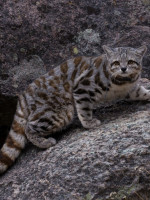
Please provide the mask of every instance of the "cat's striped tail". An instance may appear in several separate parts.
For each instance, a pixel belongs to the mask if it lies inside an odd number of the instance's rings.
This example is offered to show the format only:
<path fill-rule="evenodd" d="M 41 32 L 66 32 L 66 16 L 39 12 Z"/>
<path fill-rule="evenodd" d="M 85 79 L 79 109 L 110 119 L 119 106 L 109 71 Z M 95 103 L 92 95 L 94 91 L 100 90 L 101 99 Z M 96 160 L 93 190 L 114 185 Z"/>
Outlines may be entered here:
<path fill-rule="evenodd" d="M 24 148 L 27 140 L 25 134 L 25 129 L 26 119 L 25 121 L 23 112 L 20 107 L 19 102 L 17 108 L 17 109 L 12 126 L 8 135 L 5 142 L 0 151 L 0 174 L 4 173 L 14 162 Z"/>

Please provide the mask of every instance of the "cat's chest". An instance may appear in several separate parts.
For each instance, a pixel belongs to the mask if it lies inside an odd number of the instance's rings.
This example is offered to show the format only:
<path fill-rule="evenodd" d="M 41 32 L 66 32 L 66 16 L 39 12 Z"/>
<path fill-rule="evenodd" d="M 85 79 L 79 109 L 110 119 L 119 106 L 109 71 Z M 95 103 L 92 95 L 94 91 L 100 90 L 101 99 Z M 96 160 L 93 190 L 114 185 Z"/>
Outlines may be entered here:
<path fill-rule="evenodd" d="M 116 101 L 125 99 L 127 95 L 131 89 L 131 85 L 120 86 L 112 85 L 111 86 L 108 91 L 103 91 L 101 95 L 97 95 L 97 102 L 101 102 L 105 104 L 106 103 L 114 102 Z"/>

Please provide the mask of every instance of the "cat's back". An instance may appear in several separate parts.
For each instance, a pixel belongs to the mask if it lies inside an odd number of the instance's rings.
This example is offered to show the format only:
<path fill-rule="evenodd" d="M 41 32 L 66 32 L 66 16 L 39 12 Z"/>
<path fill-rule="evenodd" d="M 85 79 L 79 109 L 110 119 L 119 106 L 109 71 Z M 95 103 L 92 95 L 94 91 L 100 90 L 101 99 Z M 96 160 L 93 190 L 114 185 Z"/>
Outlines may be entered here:
<path fill-rule="evenodd" d="M 44 82 L 51 80 L 56 80 L 57 84 L 60 81 L 60 82 L 64 82 L 68 80 L 68 81 L 71 80 L 73 82 L 77 76 L 81 75 L 81 73 L 88 69 L 90 66 L 92 61 L 92 57 L 78 56 L 79 57 L 72 58 L 67 60 L 56 66 L 56 67 L 52 69 L 47 73 L 43 75 L 38 78 L 32 83 L 30 84 L 36 84 L 38 87 L 43 86 L 39 83 Z M 58 80 L 59 78 L 59 81 Z"/>

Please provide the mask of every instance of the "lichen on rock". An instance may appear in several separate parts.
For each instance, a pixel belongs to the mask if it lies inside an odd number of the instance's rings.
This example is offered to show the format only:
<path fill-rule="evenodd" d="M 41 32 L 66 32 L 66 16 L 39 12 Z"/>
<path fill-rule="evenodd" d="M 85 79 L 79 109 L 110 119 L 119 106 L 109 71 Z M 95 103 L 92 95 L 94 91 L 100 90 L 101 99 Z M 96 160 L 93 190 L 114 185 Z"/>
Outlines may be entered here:
<path fill-rule="evenodd" d="M 101 39 L 99 33 L 94 31 L 93 29 L 86 29 L 86 30 L 79 32 L 75 38 L 76 42 L 80 49 L 80 52 L 83 54 L 89 55 L 96 54 L 100 54 L 100 53 L 97 48 L 101 43 Z"/>

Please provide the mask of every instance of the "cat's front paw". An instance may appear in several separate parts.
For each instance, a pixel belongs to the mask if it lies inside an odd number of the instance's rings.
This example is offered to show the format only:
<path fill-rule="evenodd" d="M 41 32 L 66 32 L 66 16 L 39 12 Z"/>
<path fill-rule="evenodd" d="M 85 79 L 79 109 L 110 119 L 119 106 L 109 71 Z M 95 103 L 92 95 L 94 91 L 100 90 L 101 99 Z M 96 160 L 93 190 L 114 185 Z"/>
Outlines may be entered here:
<path fill-rule="evenodd" d="M 91 129 L 95 128 L 101 124 L 101 121 L 95 118 L 94 118 L 91 120 L 82 121 L 82 124 L 84 128 Z"/>

